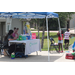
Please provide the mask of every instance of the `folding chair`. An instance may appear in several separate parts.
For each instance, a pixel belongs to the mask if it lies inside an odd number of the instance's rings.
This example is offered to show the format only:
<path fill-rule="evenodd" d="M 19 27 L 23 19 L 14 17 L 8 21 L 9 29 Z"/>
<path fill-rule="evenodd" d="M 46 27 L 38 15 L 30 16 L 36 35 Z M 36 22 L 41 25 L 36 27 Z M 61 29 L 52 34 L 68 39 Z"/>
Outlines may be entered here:
<path fill-rule="evenodd" d="M 58 47 L 58 43 L 55 43 L 54 39 L 52 38 L 50 38 L 50 42 L 51 42 L 49 50 L 51 53 L 51 49 L 53 49 L 53 47 L 56 51 L 57 53 L 59 49 Z"/>

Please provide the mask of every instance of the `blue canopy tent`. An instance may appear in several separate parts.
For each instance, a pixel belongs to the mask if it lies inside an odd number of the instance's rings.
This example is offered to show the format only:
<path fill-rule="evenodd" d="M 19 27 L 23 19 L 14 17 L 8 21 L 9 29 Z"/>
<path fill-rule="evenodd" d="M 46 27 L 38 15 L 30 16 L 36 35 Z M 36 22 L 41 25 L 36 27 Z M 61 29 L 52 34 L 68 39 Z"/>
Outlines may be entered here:
<path fill-rule="evenodd" d="M 29 19 L 42 18 L 40 19 L 45 18 L 46 18 L 46 25 L 47 31 L 47 35 L 48 49 L 48 61 L 50 61 L 49 52 L 49 41 L 48 28 L 48 18 L 58 18 L 59 28 L 59 32 L 60 30 L 60 25 L 59 18 L 58 14 L 57 14 L 53 12 L 0 12 L 0 17 L 2 17 L 9 18 L 7 17 L 11 18 L 9 17 L 16 18 L 20 18 Z"/>
<path fill-rule="evenodd" d="M 47 18 L 45 17 L 50 18 L 57 18 L 58 16 L 58 14 L 51 12 L 0 12 L 1 16 L 0 14 L 0 17 L 8 17 L 12 16 L 12 18 L 23 18 L 21 17 L 26 18 Z"/>

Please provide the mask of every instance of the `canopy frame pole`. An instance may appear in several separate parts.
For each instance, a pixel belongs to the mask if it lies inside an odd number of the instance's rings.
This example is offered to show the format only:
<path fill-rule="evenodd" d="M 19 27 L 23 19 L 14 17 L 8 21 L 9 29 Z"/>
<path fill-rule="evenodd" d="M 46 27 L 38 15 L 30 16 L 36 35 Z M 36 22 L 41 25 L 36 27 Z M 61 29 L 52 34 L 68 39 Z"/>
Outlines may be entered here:
<path fill-rule="evenodd" d="M 58 18 L 59 30 L 60 34 L 61 33 L 60 24 L 59 18 Z"/>
<path fill-rule="evenodd" d="M 48 29 L 48 19 L 46 15 L 46 23 L 47 33 L 47 37 L 48 49 L 48 63 L 50 61 L 49 52 L 49 40 Z"/>

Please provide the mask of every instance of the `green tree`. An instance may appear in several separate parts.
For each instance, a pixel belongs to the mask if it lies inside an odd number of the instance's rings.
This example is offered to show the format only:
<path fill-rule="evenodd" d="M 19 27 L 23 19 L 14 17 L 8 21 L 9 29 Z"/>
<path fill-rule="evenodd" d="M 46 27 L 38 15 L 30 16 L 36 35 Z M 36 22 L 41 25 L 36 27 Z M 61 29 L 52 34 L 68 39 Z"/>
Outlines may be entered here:
<path fill-rule="evenodd" d="M 41 29 L 43 31 L 42 36 L 41 44 L 41 48 L 43 48 L 44 40 L 44 36 L 46 28 L 46 26 L 45 19 L 31 19 L 30 21 L 31 25 L 34 23 L 38 25 L 37 29 L 38 27 L 38 39 L 39 37 L 39 30 Z M 68 20 L 72 19 L 71 15 L 74 14 L 75 14 L 75 12 L 55 12 L 59 15 L 60 23 L 61 28 L 65 27 L 66 23 L 67 20 L 70 19 Z M 58 26 L 59 28 L 58 23 L 58 19 L 56 18 L 49 18 L 48 21 L 48 27 L 49 29 L 48 30 L 58 30 Z M 48 32 L 49 35 L 49 31 Z M 39 28 L 39 26 L 40 26 L 40 27 Z"/>
<path fill-rule="evenodd" d="M 69 20 L 72 19 L 71 15 L 74 14 L 75 14 L 74 12 L 57 12 L 59 16 L 60 22 L 60 26 L 63 28 L 66 24 L 66 22 L 69 18 Z M 55 30 L 58 29 L 59 25 L 58 27 L 58 19 L 56 18 L 52 18 L 48 19 L 49 24 L 48 22 L 48 27 L 49 28 L 53 29 L 54 27 Z M 44 19 L 42 19 L 40 25 L 41 26 L 42 26 L 43 33 L 42 34 L 41 49 L 42 47 L 43 49 L 44 37 L 44 36 L 46 25 L 44 21 L 46 20 Z M 50 29 L 48 29 L 48 34 L 50 38 L 49 30 Z M 53 28 L 50 27 L 51 25 L 52 27 Z"/>
<path fill-rule="evenodd" d="M 75 14 L 75 12 L 56 12 L 58 13 L 61 24 L 61 26 L 65 26 L 66 25 L 66 21 L 69 20 L 73 19 L 72 18 L 72 15 Z"/>
<path fill-rule="evenodd" d="M 65 27 L 67 24 L 66 25 L 67 20 L 71 20 L 72 19 L 72 15 L 75 14 L 75 12 L 54 12 L 57 13 L 59 16 L 60 24 L 61 28 Z M 58 30 L 58 19 L 56 18 L 50 18 L 49 21 L 49 29 L 52 30 Z"/>

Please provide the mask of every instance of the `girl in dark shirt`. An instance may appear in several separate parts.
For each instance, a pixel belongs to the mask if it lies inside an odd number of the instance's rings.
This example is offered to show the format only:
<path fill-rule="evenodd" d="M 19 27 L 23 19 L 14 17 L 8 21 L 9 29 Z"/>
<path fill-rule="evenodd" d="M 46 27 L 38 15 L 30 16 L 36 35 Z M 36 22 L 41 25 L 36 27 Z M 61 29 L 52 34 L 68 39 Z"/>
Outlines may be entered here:
<path fill-rule="evenodd" d="M 4 41 L 4 46 L 8 46 L 8 41 L 12 40 L 16 40 L 18 38 L 15 38 L 12 36 L 13 32 L 13 30 L 9 30 L 8 34 L 5 36 Z"/>
<path fill-rule="evenodd" d="M 11 40 L 16 40 L 18 38 L 14 38 L 12 35 L 13 33 L 13 30 L 9 30 L 8 34 L 5 36 L 4 43 L 4 47 L 10 47 L 9 48 L 8 52 L 9 52 L 10 55 L 13 51 L 14 53 L 15 47 L 15 46 L 16 45 L 12 44 L 9 46 L 8 46 L 8 42 Z"/>

